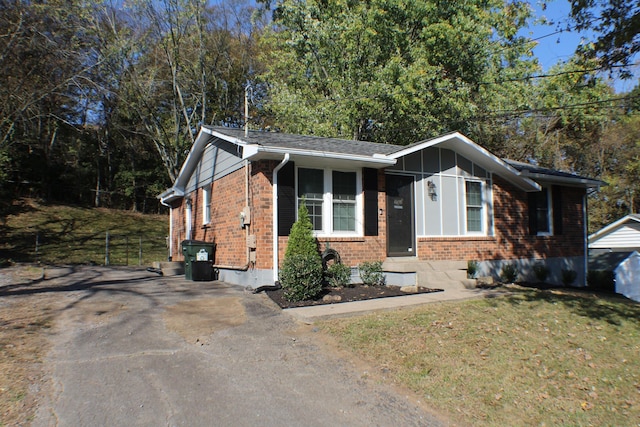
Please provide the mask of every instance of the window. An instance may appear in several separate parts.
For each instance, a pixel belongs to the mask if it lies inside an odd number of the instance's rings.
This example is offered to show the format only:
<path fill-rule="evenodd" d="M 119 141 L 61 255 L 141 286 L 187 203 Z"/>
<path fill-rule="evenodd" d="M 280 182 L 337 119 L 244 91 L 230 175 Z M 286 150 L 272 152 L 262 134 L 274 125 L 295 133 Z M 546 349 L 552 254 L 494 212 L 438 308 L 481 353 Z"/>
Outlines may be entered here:
<path fill-rule="evenodd" d="M 465 181 L 466 197 L 466 216 L 467 232 L 483 232 L 483 213 L 482 190 L 482 183 L 475 181 Z"/>
<path fill-rule="evenodd" d="M 211 221 L 211 188 L 207 187 L 203 187 L 203 203 L 202 207 L 203 211 L 202 212 L 203 224 L 209 224 Z"/>
<path fill-rule="evenodd" d="M 334 171 L 332 174 L 333 190 L 332 194 L 333 198 L 333 231 L 356 231 L 356 172 L 340 172 Z"/>
<path fill-rule="evenodd" d="M 304 197 L 306 206 L 308 210 L 310 219 L 314 230 L 323 230 L 324 184 L 324 175 L 323 170 L 317 169 L 312 169 L 300 168 L 298 171 L 298 203 L 299 205 Z"/>
<path fill-rule="evenodd" d="M 298 188 L 297 192 L 298 204 L 304 199 L 314 230 L 321 233 L 335 232 L 352 234 L 358 232 L 357 224 L 363 222 L 358 220 L 359 215 L 358 202 L 359 187 L 358 182 L 358 173 L 308 168 L 298 168 Z"/>
<path fill-rule="evenodd" d="M 550 193 L 549 188 L 543 187 L 541 192 L 537 193 L 536 198 L 535 214 L 536 220 L 536 226 L 537 234 L 541 235 L 550 234 L 552 233 L 551 226 L 551 210 Z"/>

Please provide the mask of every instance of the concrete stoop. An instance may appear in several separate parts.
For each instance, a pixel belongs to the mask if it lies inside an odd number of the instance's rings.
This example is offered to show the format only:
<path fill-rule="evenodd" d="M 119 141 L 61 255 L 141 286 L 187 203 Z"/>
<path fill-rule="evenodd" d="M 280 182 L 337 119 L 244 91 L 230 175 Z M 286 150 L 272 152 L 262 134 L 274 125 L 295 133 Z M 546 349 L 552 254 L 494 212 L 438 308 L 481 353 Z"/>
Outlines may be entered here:
<path fill-rule="evenodd" d="M 161 270 L 164 276 L 170 276 L 183 275 L 185 274 L 184 265 L 183 261 L 167 261 L 163 262 L 153 262 L 153 268 Z"/>
<path fill-rule="evenodd" d="M 467 261 L 425 261 L 410 257 L 400 257 L 396 258 L 387 258 L 382 265 L 383 271 L 396 274 L 410 274 L 415 275 L 415 284 L 420 287 L 445 289 L 472 289 L 476 288 L 476 280 L 467 278 Z"/>

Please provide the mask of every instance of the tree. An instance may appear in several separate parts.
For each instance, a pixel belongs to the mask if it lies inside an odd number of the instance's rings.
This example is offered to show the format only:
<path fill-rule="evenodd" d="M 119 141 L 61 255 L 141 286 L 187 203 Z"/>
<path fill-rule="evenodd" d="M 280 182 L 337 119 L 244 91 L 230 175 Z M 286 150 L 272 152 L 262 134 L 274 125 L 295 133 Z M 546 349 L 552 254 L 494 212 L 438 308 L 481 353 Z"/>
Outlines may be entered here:
<path fill-rule="evenodd" d="M 602 66 L 611 70 L 617 67 L 624 67 L 621 76 L 628 78 L 633 76 L 628 67 L 632 65 L 633 59 L 640 50 L 640 4 L 636 1 L 602 0 L 571 0 L 571 17 L 575 21 L 577 30 L 592 30 L 596 32 L 597 38 L 593 44 L 587 45 L 581 49 L 581 54 L 591 57 L 597 56 L 601 62 Z"/>
<path fill-rule="evenodd" d="M 520 78 L 537 69 L 535 61 L 526 57 L 532 45 L 528 40 L 516 35 L 532 12 L 524 2 L 478 1 L 450 2 L 399 0 L 379 0 L 360 2 L 348 0 L 299 2 L 292 0 L 276 1 L 273 17 L 273 26 L 264 41 L 266 55 L 263 62 L 270 67 L 263 77 L 269 86 L 269 99 L 266 105 L 276 125 L 290 132 L 343 137 L 404 144 L 447 131 L 458 130 L 474 135 L 473 119 L 496 106 L 517 103 L 513 98 L 521 97 L 528 82 Z"/>
<path fill-rule="evenodd" d="M 279 279 L 284 291 L 285 297 L 290 301 L 299 301 L 311 299 L 318 295 L 322 289 L 323 273 L 321 257 L 318 250 L 317 242 L 313 234 L 313 228 L 306 205 L 303 201 L 298 208 L 298 219 L 293 225 L 290 233 Z"/>

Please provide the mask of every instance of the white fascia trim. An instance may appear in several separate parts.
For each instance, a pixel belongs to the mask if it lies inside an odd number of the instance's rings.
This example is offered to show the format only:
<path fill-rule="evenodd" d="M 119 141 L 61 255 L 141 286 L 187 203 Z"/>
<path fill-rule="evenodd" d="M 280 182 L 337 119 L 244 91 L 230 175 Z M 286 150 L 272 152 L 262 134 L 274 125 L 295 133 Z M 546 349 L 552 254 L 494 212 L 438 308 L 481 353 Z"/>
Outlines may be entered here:
<path fill-rule="evenodd" d="M 498 171 L 511 176 L 515 180 L 512 182 L 526 192 L 541 191 L 541 186 L 534 181 L 524 176 L 517 170 L 487 150 L 477 144 L 459 132 L 455 132 L 450 134 L 435 138 L 415 145 L 409 148 L 391 154 L 387 156 L 396 159 L 430 147 L 441 146 L 451 149 L 457 152 L 486 169 L 488 169 L 478 161 L 478 157 L 482 158 L 492 164 L 494 169 L 490 172 Z M 448 143 L 455 144 L 453 148 Z"/>
<path fill-rule="evenodd" d="M 232 137 L 215 131 L 206 127 L 202 127 L 202 132 L 204 132 L 212 136 L 240 146 L 247 146 L 248 144 L 247 142 L 239 138 Z"/>
<path fill-rule="evenodd" d="M 328 152 L 301 150 L 290 149 L 282 148 L 268 147 L 257 145 L 245 145 L 245 149 L 243 153 L 243 159 L 250 160 L 256 157 L 259 157 L 261 153 L 272 154 L 281 156 L 288 153 L 292 157 L 302 157 L 344 160 L 356 162 L 362 162 L 386 166 L 391 166 L 396 164 L 397 160 L 388 156 L 380 155 L 367 156 L 363 155 L 357 155 Z"/>
<path fill-rule="evenodd" d="M 521 176 L 536 179 L 550 183 L 559 183 L 563 184 L 576 186 L 581 187 L 594 188 L 599 189 L 603 184 L 601 181 L 578 177 L 566 177 L 544 174 L 527 172 L 526 170 L 521 172 Z"/>

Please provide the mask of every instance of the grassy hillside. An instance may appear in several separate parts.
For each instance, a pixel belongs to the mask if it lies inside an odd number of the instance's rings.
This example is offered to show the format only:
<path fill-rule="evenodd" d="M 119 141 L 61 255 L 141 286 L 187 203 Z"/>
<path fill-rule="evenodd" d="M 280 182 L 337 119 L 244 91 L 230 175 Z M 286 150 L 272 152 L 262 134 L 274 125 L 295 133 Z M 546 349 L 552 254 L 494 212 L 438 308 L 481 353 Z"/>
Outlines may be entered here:
<path fill-rule="evenodd" d="M 98 208 L 88 208 L 54 205 L 44 205 L 32 200 L 21 200 L 4 209 L 0 221 L 0 265 L 16 262 L 39 262 L 47 264 L 105 264 L 108 249 L 109 265 L 149 265 L 154 261 L 162 261 L 167 259 L 166 238 L 168 234 L 168 215 L 145 215 L 133 212 Z"/>

